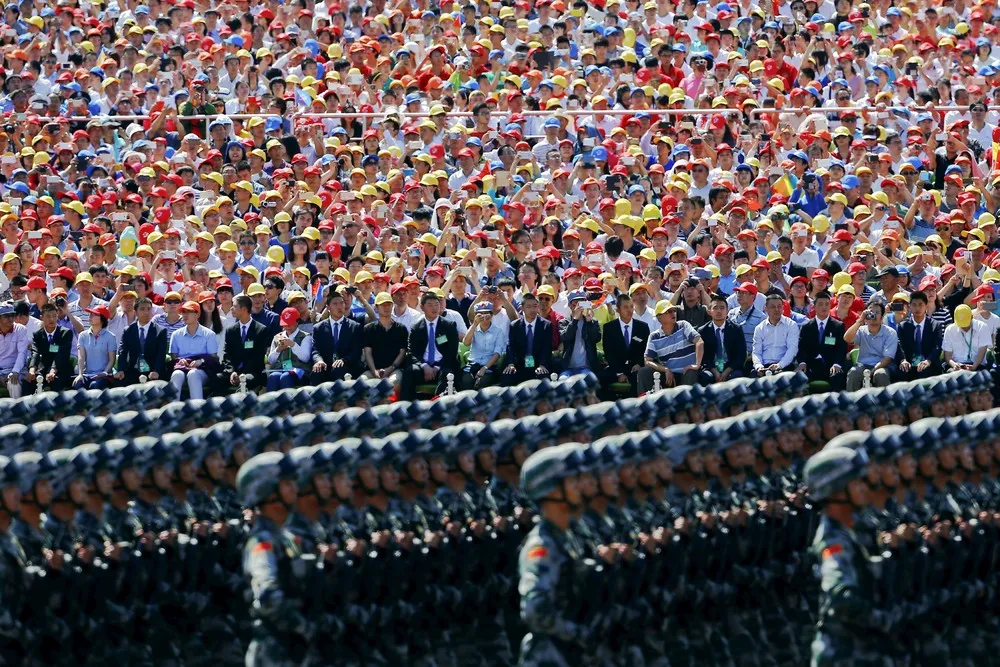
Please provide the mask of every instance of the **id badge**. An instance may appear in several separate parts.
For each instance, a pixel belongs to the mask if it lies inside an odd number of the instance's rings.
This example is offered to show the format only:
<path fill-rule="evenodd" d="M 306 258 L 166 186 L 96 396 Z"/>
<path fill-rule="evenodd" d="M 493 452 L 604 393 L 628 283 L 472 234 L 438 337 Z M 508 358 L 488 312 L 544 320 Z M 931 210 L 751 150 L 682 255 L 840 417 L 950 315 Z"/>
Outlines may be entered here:
<path fill-rule="evenodd" d="M 58 353 L 60 348 L 60 346 L 56 344 L 49 345 L 49 349 L 51 353 Z"/>
<path fill-rule="evenodd" d="M 447 336 L 445 335 L 440 335 L 435 338 L 436 344 L 441 345 L 446 343 L 447 341 Z"/>
<path fill-rule="evenodd" d="M 825 336 L 824 340 L 824 344 L 830 346 L 835 345 L 835 338 L 832 336 Z"/>
<path fill-rule="evenodd" d="M 139 360 L 139 371 L 143 373 L 147 373 L 150 371 L 150 367 L 148 363 L 144 360 Z"/>
<path fill-rule="evenodd" d="M 293 364 L 291 359 L 287 359 L 282 362 L 282 369 L 285 371 L 291 371 L 293 368 Z"/>
<path fill-rule="evenodd" d="M 244 342 L 244 349 L 248 350 L 253 349 L 254 345 L 254 343 L 252 340 L 248 340 Z"/>
<path fill-rule="evenodd" d="M 922 356 L 920 355 L 914 355 L 913 359 L 913 363 L 915 364 L 919 364 L 920 363 L 924 360 Z"/>
<path fill-rule="evenodd" d="M 717 358 L 715 361 L 715 367 L 718 372 L 723 372 L 725 365 L 725 360 L 722 358 Z"/>
<path fill-rule="evenodd" d="M 529 369 L 535 367 L 535 361 L 533 355 L 527 355 L 525 358 L 525 367 Z"/>

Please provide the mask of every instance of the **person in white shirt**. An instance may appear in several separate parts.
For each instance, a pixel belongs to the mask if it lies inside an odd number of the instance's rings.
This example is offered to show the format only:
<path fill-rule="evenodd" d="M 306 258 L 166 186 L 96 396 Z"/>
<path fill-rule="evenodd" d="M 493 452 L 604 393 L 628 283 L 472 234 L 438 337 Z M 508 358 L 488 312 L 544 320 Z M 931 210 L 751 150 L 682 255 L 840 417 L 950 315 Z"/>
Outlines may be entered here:
<path fill-rule="evenodd" d="M 413 326 L 424 317 L 422 312 L 408 306 L 406 302 L 406 287 L 400 284 L 394 285 L 390 292 L 392 297 L 394 306 L 392 313 L 393 320 L 403 325 L 408 331 L 412 330 Z"/>
<path fill-rule="evenodd" d="M 986 353 L 991 344 L 986 325 L 975 317 L 971 308 L 964 304 L 957 307 L 954 314 L 954 322 L 945 329 L 943 340 L 943 349 L 946 368 L 950 370 L 978 370 L 985 359 Z"/>
<path fill-rule="evenodd" d="M 995 313 L 995 307 L 996 301 L 992 285 L 988 284 L 983 284 L 974 293 L 971 302 L 976 305 L 975 318 L 978 321 L 982 321 L 985 326 L 990 342 L 990 348 L 995 348 L 996 332 L 1000 327 L 1000 318 Z"/>
<path fill-rule="evenodd" d="M 793 320 L 783 315 L 783 299 L 779 296 L 773 294 L 767 297 L 765 307 L 768 317 L 754 328 L 751 357 L 756 375 L 763 375 L 768 371 L 777 373 L 792 368 L 798 351 L 799 327 Z"/>

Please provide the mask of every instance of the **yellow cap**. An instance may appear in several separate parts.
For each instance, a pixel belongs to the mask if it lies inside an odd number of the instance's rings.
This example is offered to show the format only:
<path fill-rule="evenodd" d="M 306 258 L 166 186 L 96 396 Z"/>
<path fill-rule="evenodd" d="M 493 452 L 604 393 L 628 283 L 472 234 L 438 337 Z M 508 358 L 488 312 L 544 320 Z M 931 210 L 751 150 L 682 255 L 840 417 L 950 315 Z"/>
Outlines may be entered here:
<path fill-rule="evenodd" d="M 964 329 L 972 325 L 973 310 L 968 305 L 962 304 L 955 309 L 954 316 L 954 323 L 960 328 Z"/>
<path fill-rule="evenodd" d="M 668 300 L 664 299 L 657 302 L 654 312 L 655 316 L 659 316 L 674 310 L 679 307 Z"/>

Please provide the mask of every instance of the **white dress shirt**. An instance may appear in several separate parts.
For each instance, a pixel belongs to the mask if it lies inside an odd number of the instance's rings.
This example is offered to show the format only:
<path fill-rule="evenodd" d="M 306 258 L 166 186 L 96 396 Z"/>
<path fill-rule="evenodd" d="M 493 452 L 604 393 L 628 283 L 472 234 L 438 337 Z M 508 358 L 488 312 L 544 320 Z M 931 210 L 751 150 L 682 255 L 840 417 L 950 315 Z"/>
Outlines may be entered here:
<path fill-rule="evenodd" d="M 791 319 L 782 315 L 777 324 L 771 324 L 770 320 L 766 319 L 758 324 L 754 330 L 752 346 L 752 360 L 755 368 L 765 367 L 776 363 L 783 368 L 792 364 L 798 351 L 799 333 L 799 326 Z"/>

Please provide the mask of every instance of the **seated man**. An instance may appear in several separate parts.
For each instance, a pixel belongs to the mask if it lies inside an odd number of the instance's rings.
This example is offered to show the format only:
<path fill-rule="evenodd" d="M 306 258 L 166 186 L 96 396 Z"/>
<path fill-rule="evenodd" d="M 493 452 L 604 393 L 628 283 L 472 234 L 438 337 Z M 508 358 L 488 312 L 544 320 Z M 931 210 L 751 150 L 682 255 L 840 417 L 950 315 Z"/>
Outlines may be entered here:
<path fill-rule="evenodd" d="M 898 347 L 896 360 L 898 367 L 897 379 L 904 381 L 939 375 L 943 371 L 942 362 L 943 332 L 941 324 L 928 316 L 928 298 L 925 292 L 915 291 L 910 294 L 910 316 L 899 325 L 897 330 L 898 340 Z"/>
<path fill-rule="evenodd" d="M 496 383 L 497 365 L 507 347 L 508 339 L 506 331 L 499 325 L 493 322 L 493 305 L 487 302 L 481 302 L 475 305 L 475 317 L 462 342 L 470 348 L 468 363 L 462 371 L 461 389 L 479 389 Z"/>
<path fill-rule="evenodd" d="M 219 380 L 226 385 L 236 387 L 240 385 L 240 375 L 245 376 L 246 385 L 249 390 L 253 391 L 263 387 L 266 381 L 265 367 L 267 354 L 273 338 L 267 326 L 252 317 L 252 299 L 244 293 L 233 298 L 233 314 L 236 320 L 224 331 L 225 343 Z"/>
<path fill-rule="evenodd" d="M 831 317 L 831 295 L 825 290 L 816 294 L 814 301 L 815 316 L 802 326 L 799 333 L 799 341 L 797 357 L 799 370 L 806 373 L 810 382 L 817 381 L 828 382 L 832 390 L 842 390 L 846 382 L 847 344 L 844 340 L 845 327 L 843 323 Z"/>
<path fill-rule="evenodd" d="M 362 327 L 358 322 L 347 317 L 346 286 L 341 286 L 336 290 L 327 290 L 327 310 L 331 316 L 314 327 L 312 334 L 313 341 L 312 358 L 311 383 L 316 384 L 343 379 L 348 373 L 355 379 L 359 377 L 362 371 Z"/>
<path fill-rule="evenodd" d="M 862 315 L 845 333 L 845 341 L 849 344 L 856 344 L 859 350 L 858 361 L 848 372 L 846 387 L 848 391 L 855 391 L 863 387 L 865 370 L 871 371 L 872 386 L 887 386 L 895 369 L 895 360 L 898 343 L 897 332 L 882 322 L 886 307 L 880 302 L 874 301 L 863 311 Z"/>
<path fill-rule="evenodd" d="M 126 327 L 119 342 L 118 364 L 115 379 L 125 385 L 137 384 L 142 376 L 154 381 L 166 378 L 166 358 L 169 341 L 167 331 L 153 321 L 153 303 L 147 296 L 137 300 L 135 305 L 136 321 Z"/>
<path fill-rule="evenodd" d="M 992 346 L 992 340 L 986 326 L 981 320 L 974 317 L 972 310 L 968 305 L 963 304 L 957 307 L 954 314 L 954 322 L 946 327 L 944 334 L 943 347 L 945 365 L 948 370 L 962 370 L 977 371 L 983 364 L 987 351 Z"/>
<path fill-rule="evenodd" d="M 601 338 L 601 330 L 594 318 L 593 306 L 588 300 L 586 292 L 577 289 L 568 295 L 568 304 L 570 308 L 570 316 L 560 322 L 560 336 L 563 347 L 563 370 L 561 378 L 591 372 L 598 374 L 600 367 L 597 346 Z"/>
<path fill-rule="evenodd" d="M 424 313 L 424 317 L 415 322 L 409 332 L 408 343 L 408 352 L 411 358 L 411 365 L 404 371 L 400 397 L 404 400 L 413 400 L 416 396 L 416 387 L 423 383 L 436 383 L 435 395 L 443 394 L 447 387 L 447 376 L 452 373 L 458 382 L 458 346 L 459 342 L 457 328 L 454 324 L 440 316 L 443 305 L 440 297 L 429 291 L 421 296 L 420 303 Z"/>
<path fill-rule="evenodd" d="M 170 352 L 174 361 L 174 368 L 171 375 L 170 381 L 180 393 L 186 382 L 192 399 L 204 399 L 204 384 L 211 375 L 218 370 L 218 340 L 216 334 L 210 329 L 199 324 L 200 306 L 197 302 L 187 301 L 179 309 L 185 325 L 170 336 Z"/>
<path fill-rule="evenodd" d="M 552 324 L 546 319 L 539 316 L 541 302 L 535 294 L 528 292 L 523 295 L 521 305 L 522 317 L 512 323 L 508 337 L 508 344 L 502 380 L 505 385 L 512 385 L 537 377 L 547 377 L 552 368 L 553 343 Z"/>
<path fill-rule="evenodd" d="M 366 369 L 365 376 L 372 379 L 387 378 L 394 384 L 398 384 L 399 371 L 403 366 L 407 356 L 408 332 L 405 326 L 395 321 L 393 317 L 393 300 L 389 292 L 382 292 L 375 296 L 375 307 L 379 320 L 365 324 L 363 331 L 364 346 L 363 351 Z"/>
<path fill-rule="evenodd" d="M 279 323 L 282 331 L 273 338 L 267 358 L 267 378 L 266 387 L 268 391 L 289 388 L 302 384 L 311 367 L 312 355 L 312 337 L 298 326 L 299 314 L 295 308 L 287 307 L 280 312 Z"/>
<path fill-rule="evenodd" d="M 661 328 L 650 336 L 645 353 L 645 365 L 638 373 L 638 391 L 640 395 L 651 390 L 655 386 L 654 372 L 661 373 L 661 387 L 673 387 L 680 383 L 691 385 L 699 383 L 702 379 L 701 370 L 704 344 L 700 336 L 691 324 L 685 321 L 677 321 L 676 311 L 680 308 L 668 300 L 660 300 L 654 310 Z"/>
<path fill-rule="evenodd" d="M 761 376 L 768 372 L 776 373 L 792 369 L 798 351 L 799 337 L 799 326 L 791 319 L 783 315 L 783 300 L 778 294 L 772 294 L 766 297 L 765 310 L 768 317 L 754 329 L 751 358 L 755 374 Z"/>
<path fill-rule="evenodd" d="M 709 309 L 710 321 L 701 327 L 698 332 L 705 344 L 702 366 L 703 374 L 710 373 L 714 382 L 723 382 L 732 378 L 745 377 L 748 364 L 748 353 L 742 328 L 728 318 L 729 311 L 727 298 L 720 294 L 712 294 Z"/>
<path fill-rule="evenodd" d="M 650 334 L 649 328 L 645 322 L 634 318 L 634 304 L 628 294 L 619 294 L 616 306 L 618 318 L 606 323 L 603 328 L 603 345 L 607 367 L 602 374 L 602 383 L 606 389 L 612 384 L 618 382 L 628 382 L 632 388 L 632 396 L 638 393 L 638 375 L 645 363 L 644 355 Z"/>
<path fill-rule="evenodd" d="M 27 332 L 27 328 L 20 324 L 14 322 L 14 308 L 10 302 L 0 303 L 0 376 L 5 381 L 10 398 L 20 398 L 23 394 L 22 377 L 27 369 L 28 355 L 30 347 L 30 342 Z"/>
<path fill-rule="evenodd" d="M 42 327 L 35 333 L 32 343 L 32 352 L 28 373 L 25 379 L 28 384 L 43 383 L 44 390 L 55 391 L 67 389 L 73 377 L 70 351 L 73 336 L 69 330 L 58 326 L 58 310 L 54 304 L 46 303 L 41 308 Z"/>

